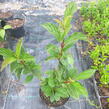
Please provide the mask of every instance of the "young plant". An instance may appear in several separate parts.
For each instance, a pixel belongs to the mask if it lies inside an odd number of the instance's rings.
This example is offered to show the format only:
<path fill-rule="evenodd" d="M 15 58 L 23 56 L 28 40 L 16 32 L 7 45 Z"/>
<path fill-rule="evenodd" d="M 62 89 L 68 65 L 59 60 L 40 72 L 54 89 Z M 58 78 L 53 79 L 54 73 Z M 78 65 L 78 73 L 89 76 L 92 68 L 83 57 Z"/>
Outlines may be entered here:
<path fill-rule="evenodd" d="M 98 71 L 100 75 L 100 81 L 102 85 L 108 85 L 109 83 L 109 62 L 108 64 L 109 56 L 109 44 L 105 44 L 107 45 L 97 45 L 94 50 L 90 52 L 90 56 L 93 61 L 93 65 L 92 68 Z"/>
<path fill-rule="evenodd" d="M 4 48 L 0 48 L 0 55 L 2 55 L 4 59 L 4 60 L 1 67 L 1 71 L 6 67 L 8 66 L 6 65 L 10 65 L 11 72 L 15 73 L 18 78 L 19 80 L 21 76 L 22 75 L 24 74 L 27 75 L 25 81 L 26 82 L 30 82 L 33 78 L 34 77 L 39 77 L 40 79 L 40 66 L 37 64 L 36 63 L 34 57 L 27 53 L 26 52 L 22 46 L 22 40 L 24 39 L 20 39 L 17 44 L 16 46 L 16 50 L 14 51 L 13 51 L 9 49 Z"/>
<path fill-rule="evenodd" d="M 88 79 L 89 78 L 94 74 L 95 70 L 91 69 L 85 71 L 78 74 L 76 69 L 74 67 L 73 62 L 74 62 L 73 58 L 71 54 L 69 54 L 68 49 L 72 47 L 78 40 L 85 40 L 87 39 L 85 35 L 79 32 L 76 32 L 70 35 L 68 35 L 72 27 L 71 22 L 73 14 L 75 13 L 77 9 L 75 4 L 72 2 L 70 2 L 67 7 L 64 13 L 64 16 L 62 20 L 58 19 L 54 20 L 58 23 L 56 24 L 50 23 L 46 23 L 42 25 L 42 26 L 50 32 L 56 38 L 56 42 L 57 40 L 59 46 L 52 44 L 48 44 L 47 47 L 46 47 L 49 54 L 49 55 L 47 58 L 47 60 L 55 59 L 58 61 L 58 65 L 55 69 L 47 71 L 46 73 L 48 76 L 42 80 L 41 85 L 41 89 L 45 96 L 50 98 L 50 101 L 53 102 L 59 101 L 62 98 L 68 98 L 69 96 L 76 99 L 80 97 L 81 95 L 86 96 L 88 96 L 87 90 L 85 88 L 79 81 L 80 80 Z"/>
<path fill-rule="evenodd" d="M 109 0 L 98 0 L 98 2 L 94 2 L 88 3 L 84 5 L 83 6 L 80 11 L 81 12 L 81 16 L 83 19 L 82 26 L 84 27 L 82 27 L 84 32 L 86 33 L 89 38 L 94 37 L 96 38 L 94 39 L 99 39 L 105 37 L 103 38 L 108 37 L 109 37 L 109 14 L 108 9 L 109 11 Z"/>
<path fill-rule="evenodd" d="M 11 28 L 11 26 L 9 25 L 5 25 L 4 27 L 0 27 L 0 41 L 4 41 L 5 40 L 6 30 Z M 1 23 L 1 19 L 0 21 Z"/>

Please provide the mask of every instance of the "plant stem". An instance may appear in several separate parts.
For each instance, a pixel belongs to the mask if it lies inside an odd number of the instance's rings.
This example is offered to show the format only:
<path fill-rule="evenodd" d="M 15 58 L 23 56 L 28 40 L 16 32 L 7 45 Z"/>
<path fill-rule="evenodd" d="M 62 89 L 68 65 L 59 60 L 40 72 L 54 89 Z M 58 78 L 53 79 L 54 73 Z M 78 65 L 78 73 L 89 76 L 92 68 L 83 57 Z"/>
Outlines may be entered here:
<path fill-rule="evenodd" d="M 61 45 L 60 54 L 59 52 L 60 57 L 58 59 L 59 64 L 62 66 L 63 66 L 62 62 L 60 61 L 62 60 L 60 60 L 63 55 L 64 42 L 64 39 L 60 45 Z"/>

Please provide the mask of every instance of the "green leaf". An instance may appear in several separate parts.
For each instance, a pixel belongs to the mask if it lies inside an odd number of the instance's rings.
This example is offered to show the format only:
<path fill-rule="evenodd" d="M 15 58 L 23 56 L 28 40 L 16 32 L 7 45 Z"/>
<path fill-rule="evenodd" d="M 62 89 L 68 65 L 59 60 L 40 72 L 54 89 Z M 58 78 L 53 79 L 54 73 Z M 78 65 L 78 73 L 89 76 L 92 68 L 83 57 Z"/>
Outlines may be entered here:
<path fill-rule="evenodd" d="M 68 54 L 70 55 L 67 55 L 67 60 L 69 65 L 70 64 L 73 68 L 74 63 L 74 59 L 73 59 L 72 55 Z"/>
<path fill-rule="evenodd" d="M 53 70 L 49 70 L 45 72 L 46 74 L 52 77 L 54 73 L 54 71 Z M 48 82 L 48 77 L 47 79 L 47 84 Z"/>
<path fill-rule="evenodd" d="M 54 57 L 58 57 L 59 51 L 56 45 L 50 44 L 49 43 L 46 47 L 48 52 L 50 55 L 50 56 Z"/>
<path fill-rule="evenodd" d="M 14 55 L 14 52 L 12 50 L 4 48 L 0 48 L 0 55 L 1 55 L 6 58 L 11 57 L 15 56 Z"/>
<path fill-rule="evenodd" d="M 63 87 L 58 88 L 56 90 L 56 94 L 57 92 L 59 96 L 60 94 L 60 97 L 65 98 L 69 97 L 69 96 L 66 89 Z"/>
<path fill-rule="evenodd" d="M 68 75 L 67 73 L 68 78 L 74 78 L 77 73 L 77 69 L 75 68 L 70 68 L 72 69 L 68 69 Z"/>
<path fill-rule="evenodd" d="M 45 85 L 41 87 L 41 89 L 47 97 L 50 96 L 52 96 L 52 89 L 47 85 Z"/>
<path fill-rule="evenodd" d="M 24 48 L 25 47 L 21 47 L 21 54 L 26 53 L 26 52 Z"/>
<path fill-rule="evenodd" d="M 20 80 L 21 76 L 22 71 L 21 73 L 20 71 L 16 73 L 17 78 Z"/>
<path fill-rule="evenodd" d="M 84 34 L 79 32 L 76 32 L 74 33 L 65 40 L 65 47 L 62 49 L 65 51 L 70 48 L 79 40 L 86 40 L 87 38 Z"/>
<path fill-rule="evenodd" d="M 27 62 L 28 61 L 34 61 L 34 56 L 33 56 L 28 53 L 27 54 L 25 50 L 22 46 L 21 49 L 20 61 L 21 60 L 23 60 Z"/>
<path fill-rule="evenodd" d="M 79 96 L 82 96 L 80 95 L 87 97 L 88 95 L 88 93 L 85 87 L 78 82 L 73 82 L 75 83 L 72 83 L 73 88 L 75 88 L 76 89 Z"/>
<path fill-rule="evenodd" d="M 41 74 L 41 66 L 38 64 L 34 63 L 34 64 L 31 68 L 33 72 L 32 73 L 33 75 L 40 79 L 42 75 Z"/>
<path fill-rule="evenodd" d="M 56 59 L 56 57 L 54 56 L 49 56 L 44 60 L 48 61 L 49 60 Z"/>
<path fill-rule="evenodd" d="M 53 94 L 51 97 L 50 95 L 50 101 L 53 102 L 55 101 L 55 98 Z"/>
<path fill-rule="evenodd" d="M 68 50 L 69 48 L 74 47 L 72 46 L 76 43 L 73 42 L 71 43 L 70 43 L 66 45 L 65 46 L 63 49 L 64 52 Z"/>
<path fill-rule="evenodd" d="M 87 97 L 88 95 L 88 93 L 85 87 L 78 82 L 73 82 L 73 83 L 68 85 L 67 90 L 68 91 L 70 96 L 75 99 L 79 99 L 81 97 L 79 96 L 83 96 Z"/>
<path fill-rule="evenodd" d="M 16 61 L 16 58 L 12 57 L 11 57 L 4 59 L 4 60 L 2 64 L 1 71 L 9 64 L 10 64 L 15 61 Z"/>
<path fill-rule="evenodd" d="M 54 87 L 55 85 L 54 79 L 51 77 L 52 78 L 48 78 L 48 84 L 50 87 Z"/>
<path fill-rule="evenodd" d="M 70 2 L 67 7 L 64 13 L 64 18 L 61 24 L 63 31 L 61 31 L 62 35 L 61 36 L 61 40 L 63 40 L 63 39 L 69 32 L 72 26 L 71 23 L 72 17 L 75 12 L 77 9 L 77 8 L 74 2 Z"/>
<path fill-rule="evenodd" d="M 20 79 L 22 72 L 22 68 L 18 67 L 15 69 L 15 73 L 18 79 L 20 80 Z"/>
<path fill-rule="evenodd" d="M 67 88 L 67 90 L 69 94 L 69 96 L 75 99 L 78 99 L 80 97 L 80 93 L 79 95 L 77 87 L 75 88 L 76 87 L 71 84 L 69 84 Z"/>
<path fill-rule="evenodd" d="M 5 36 L 5 30 L 4 29 L 0 29 L 0 36 L 3 40 Z"/>
<path fill-rule="evenodd" d="M 25 80 L 26 83 L 31 82 L 33 78 L 33 75 L 28 75 Z"/>
<path fill-rule="evenodd" d="M 72 28 L 72 27 L 71 23 L 70 25 L 72 17 L 70 16 L 69 16 L 65 19 L 64 19 L 62 27 L 61 35 L 62 33 L 61 38 L 61 40 L 63 40 L 65 36 L 69 33 L 71 28 Z M 60 28 L 60 30 L 61 30 L 61 29 Z"/>
<path fill-rule="evenodd" d="M 65 66 L 65 69 L 69 69 L 69 65 L 67 60 L 65 59 L 62 60 L 61 58 L 61 62 L 64 68 Z"/>
<path fill-rule="evenodd" d="M 13 28 L 9 25 L 6 25 L 3 27 L 5 30 Z"/>
<path fill-rule="evenodd" d="M 22 74 L 29 74 L 31 72 L 29 71 L 28 70 L 24 68 L 22 72 Z"/>
<path fill-rule="evenodd" d="M 17 61 L 16 61 L 10 64 L 11 73 L 12 72 L 13 72 L 17 69 L 18 65 Z"/>
<path fill-rule="evenodd" d="M 55 24 L 50 23 L 46 23 L 42 25 L 47 31 L 48 29 L 48 32 L 55 36 L 56 40 L 59 41 L 60 41 L 61 35 L 59 29 Z"/>
<path fill-rule="evenodd" d="M 95 72 L 95 70 L 94 69 L 91 69 L 87 70 L 83 72 L 82 72 L 79 74 L 75 76 L 75 80 L 82 80 L 90 78 Z"/>
<path fill-rule="evenodd" d="M 29 61 L 34 61 L 34 57 L 29 54 L 25 52 L 26 53 L 21 53 L 20 59 L 26 61 L 26 62 Z"/>
<path fill-rule="evenodd" d="M 63 40 L 65 36 L 69 33 L 72 27 L 71 24 L 66 24 L 68 25 L 64 24 L 64 31 L 61 36 L 61 40 Z"/>
<path fill-rule="evenodd" d="M 71 18 L 76 11 L 77 11 L 77 7 L 75 3 L 73 2 L 69 2 L 69 4 L 68 4 L 66 9 L 64 13 L 64 19 L 66 19 L 66 17 L 71 16 Z"/>
<path fill-rule="evenodd" d="M 19 58 L 21 51 L 22 47 L 22 43 L 23 39 L 22 37 L 21 40 L 20 38 L 16 46 L 16 54 L 17 58 Z"/>
<path fill-rule="evenodd" d="M 60 99 L 60 94 L 59 93 L 55 93 L 55 96 L 54 94 L 55 101 L 59 101 Z"/>
<path fill-rule="evenodd" d="M 71 28 L 72 27 L 71 22 L 72 17 L 71 16 L 67 16 L 65 20 L 64 18 L 63 24 L 65 29 L 67 28 L 68 30 L 69 26 Z"/>

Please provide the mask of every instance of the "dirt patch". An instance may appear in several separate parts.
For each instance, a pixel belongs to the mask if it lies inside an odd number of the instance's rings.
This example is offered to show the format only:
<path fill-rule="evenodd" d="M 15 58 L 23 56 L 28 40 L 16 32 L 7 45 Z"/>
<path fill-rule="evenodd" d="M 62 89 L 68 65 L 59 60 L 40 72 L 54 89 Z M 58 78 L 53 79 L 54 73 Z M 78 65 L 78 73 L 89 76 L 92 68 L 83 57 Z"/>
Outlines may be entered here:
<path fill-rule="evenodd" d="M 8 43 L 5 41 L 0 41 L 0 48 L 6 48 Z"/>
<path fill-rule="evenodd" d="M 42 91 L 41 92 L 41 88 L 40 91 L 39 91 L 41 99 L 49 106 L 52 107 L 57 107 L 63 105 L 67 102 L 69 98 L 62 98 L 58 101 L 56 102 L 52 102 L 50 101 L 50 97 L 46 97 Z"/>
<path fill-rule="evenodd" d="M 108 87 L 104 86 L 98 87 L 99 89 L 99 94 L 102 96 L 109 96 L 109 85 Z"/>
<path fill-rule="evenodd" d="M 12 26 L 12 29 L 15 29 L 23 26 L 24 24 L 24 20 L 22 19 L 15 19 L 7 21 L 7 24 Z"/>
<path fill-rule="evenodd" d="M 101 101 L 103 109 L 109 109 L 109 98 L 101 98 Z"/>

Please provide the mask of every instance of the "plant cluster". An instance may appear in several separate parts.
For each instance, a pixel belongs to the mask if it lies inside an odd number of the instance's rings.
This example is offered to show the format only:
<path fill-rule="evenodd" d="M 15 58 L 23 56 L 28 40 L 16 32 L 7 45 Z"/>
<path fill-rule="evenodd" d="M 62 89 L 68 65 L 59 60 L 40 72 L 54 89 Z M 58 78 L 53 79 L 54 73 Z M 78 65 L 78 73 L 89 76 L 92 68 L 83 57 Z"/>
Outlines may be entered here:
<path fill-rule="evenodd" d="M 26 82 L 30 82 L 33 78 L 34 76 L 38 76 L 41 81 L 41 89 L 44 94 L 47 97 L 49 97 L 51 102 L 55 102 L 60 100 L 62 98 L 69 98 L 69 96 L 76 99 L 80 97 L 82 95 L 87 97 L 88 95 L 88 93 L 86 89 L 79 81 L 80 80 L 82 80 L 90 78 L 95 72 L 95 70 L 94 69 L 90 69 L 80 73 L 81 74 L 78 73 L 76 68 L 74 66 L 74 60 L 72 56 L 69 52 L 69 48 L 70 48 L 79 40 L 87 40 L 87 37 L 83 34 L 79 32 L 76 32 L 70 35 L 69 34 L 70 31 L 72 26 L 71 23 L 72 18 L 73 14 L 77 11 L 76 5 L 72 2 L 70 2 L 67 7 L 64 13 L 64 17 L 61 19 L 56 19 L 56 24 L 50 23 L 46 23 L 42 25 L 45 29 L 46 29 L 55 37 L 57 42 L 58 42 L 58 45 L 52 44 L 48 44 L 46 48 L 49 55 L 46 60 L 56 59 L 58 61 L 57 66 L 57 67 L 51 70 L 45 72 L 47 76 L 45 77 L 42 76 L 40 72 L 40 66 L 35 63 L 34 58 L 34 57 L 29 54 L 25 52 L 24 48 L 22 46 L 22 39 L 19 40 L 16 46 L 16 50 L 14 51 L 8 49 L 2 48 L 0 48 L 0 56 L 1 54 L 4 58 L 4 61 L 3 61 L 1 70 L 3 70 L 6 66 L 10 64 L 11 70 L 15 72 L 15 74 L 19 77 L 23 74 L 27 75 L 26 80 Z"/>
<path fill-rule="evenodd" d="M 34 77 L 39 77 L 40 79 L 40 66 L 37 64 L 36 63 L 34 59 L 34 57 L 27 53 L 26 52 L 22 46 L 22 40 L 24 39 L 20 39 L 17 44 L 16 46 L 16 50 L 15 51 L 8 49 L 4 48 L 0 48 L 0 55 L 2 55 L 4 59 L 4 61 L 2 63 L 1 71 L 8 65 L 10 64 L 11 73 L 12 71 L 18 78 L 19 80 L 21 76 L 21 75 L 25 74 L 27 75 L 25 81 L 26 82 L 30 82 L 33 78 Z"/>
<path fill-rule="evenodd" d="M 83 6 L 80 11 L 81 11 L 81 13 L 83 20 L 83 31 L 88 34 L 86 35 L 89 37 L 95 37 L 99 36 L 97 37 L 104 36 L 109 37 L 109 19 L 108 21 L 109 17 L 109 0 L 98 0 L 98 2 L 86 3 L 88 4 L 83 5 Z"/>
<path fill-rule="evenodd" d="M 66 98 L 70 96 L 71 97 L 76 99 L 80 97 L 81 95 L 85 96 L 89 95 L 88 94 L 85 88 L 79 81 L 80 80 L 87 79 L 93 75 L 95 71 L 96 70 L 90 69 L 84 72 L 81 72 L 81 74 L 78 74 L 76 69 L 73 64 L 73 58 L 70 53 L 69 55 L 68 49 L 72 47 L 78 40 L 85 40 L 87 39 L 85 35 L 79 32 L 76 32 L 70 35 L 68 35 L 71 29 L 71 23 L 72 17 L 74 13 L 76 10 L 76 6 L 74 3 L 70 3 L 66 9 L 64 13 L 64 17 L 62 20 L 58 19 L 55 20 L 57 23 L 58 24 L 48 23 L 43 24 L 43 27 L 49 31 L 52 35 L 54 35 L 57 41 L 59 46 L 52 44 L 47 45 L 47 47 L 46 47 L 49 54 L 49 55 L 46 60 L 55 59 L 58 61 L 58 67 L 52 70 L 46 72 L 47 76 L 48 75 L 41 83 L 41 89 L 47 97 L 50 97 L 50 101 L 52 102 L 60 100 L 62 98 Z"/>
<path fill-rule="evenodd" d="M 94 50 L 90 52 L 90 56 L 93 61 L 93 67 L 92 65 L 93 69 L 94 69 L 100 73 L 100 80 L 101 84 L 108 85 L 109 83 L 109 61 L 108 63 L 109 59 L 109 44 L 105 44 L 107 45 L 97 45 Z"/>
<path fill-rule="evenodd" d="M 88 38 L 91 39 L 91 38 L 95 40 L 92 40 L 92 43 L 91 40 L 89 40 L 90 46 L 92 45 L 94 46 L 93 49 L 91 49 L 89 54 L 91 59 L 93 60 L 93 64 L 92 68 L 93 68 L 98 71 L 98 72 L 100 75 L 100 80 L 101 84 L 108 85 L 109 81 L 109 66 L 108 62 L 109 58 L 109 43 L 108 45 L 109 41 L 109 0 L 98 0 L 98 2 L 95 2 L 84 4 L 82 8 L 80 9 L 83 22 L 82 21 L 82 26 L 84 33 L 86 33 Z M 96 44 L 94 43 L 95 41 L 96 43 Z"/>

